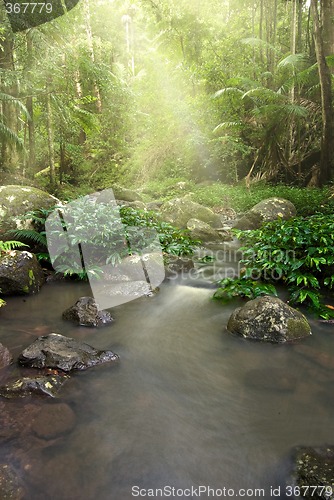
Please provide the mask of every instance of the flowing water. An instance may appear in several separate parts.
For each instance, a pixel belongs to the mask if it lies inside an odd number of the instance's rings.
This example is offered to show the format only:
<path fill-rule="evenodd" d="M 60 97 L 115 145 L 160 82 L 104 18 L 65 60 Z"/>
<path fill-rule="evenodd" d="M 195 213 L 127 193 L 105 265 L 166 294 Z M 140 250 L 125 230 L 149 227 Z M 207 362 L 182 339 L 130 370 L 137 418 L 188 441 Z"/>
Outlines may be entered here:
<path fill-rule="evenodd" d="M 163 498 L 155 488 L 164 488 L 167 496 L 181 498 L 232 498 L 233 488 L 236 499 L 240 488 L 249 489 L 242 497 L 271 498 L 270 488 L 278 488 L 276 498 L 287 498 L 285 486 L 291 467 L 291 449 L 299 445 L 320 445 L 333 443 L 334 419 L 333 383 L 334 371 L 330 362 L 334 349 L 334 336 L 331 326 L 312 321 L 313 335 L 302 344 L 308 347 L 307 356 L 296 346 L 253 343 L 230 335 L 225 329 L 229 316 L 239 303 L 224 305 L 210 300 L 213 291 L 183 280 L 163 284 L 158 294 L 151 298 L 143 298 L 117 307 L 113 312 L 115 321 L 112 325 L 97 329 L 74 326 L 62 320 L 61 313 L 81 296 L 90 294 L 89 286 L 81 283 L 47 283 L 37 296 L 9 298 L 7 306 L 1 310 L 0 341 L 9 348 L 15 357 L 39 335 L 56 331 L 102 349 L 110 349 L 120 355 L 118 365 L 107 364 L 74 374 L 62 389 L 58 400 L 39 397 L 17 400 L 3 400 L 11 416 L 10 426 L 1 430 L 0 464 L 10 464 L 24 486 L 24 500 L 96 500 L 144 498 Z M 67 434 L 46 440 L 34 435 L 29 426 L 39 408 L 61 402 L 68 404 L 75 414 L 75 425 Z M 22 372 L 15 366 L 1 371 L 2 380 Z"/>

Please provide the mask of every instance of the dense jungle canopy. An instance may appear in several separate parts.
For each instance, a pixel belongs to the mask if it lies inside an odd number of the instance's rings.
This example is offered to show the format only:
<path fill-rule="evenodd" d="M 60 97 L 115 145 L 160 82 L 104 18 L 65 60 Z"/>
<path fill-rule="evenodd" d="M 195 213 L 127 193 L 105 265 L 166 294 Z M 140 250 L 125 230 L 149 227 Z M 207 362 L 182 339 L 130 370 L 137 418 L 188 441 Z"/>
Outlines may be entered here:
<path fill-rule="evenodd" d="M 301 186 L 327 184 L 332 178 L 334 169 L 332 76 L 334 69 L 334 0 L 189 0 L 81 0 L 67 15 L 38 26 L 14 34 L 7 18 L 5 4 L 0 7 L 0 172 L 2 182 L 27 178 L 37 185 L 58 193 L 84 192 L 111 186 L 113 182 L 140 186 L 150 181 L 178 180 L 236 182 L 246 178 L 246 185 L 254 180 L 291 183 Z"/>

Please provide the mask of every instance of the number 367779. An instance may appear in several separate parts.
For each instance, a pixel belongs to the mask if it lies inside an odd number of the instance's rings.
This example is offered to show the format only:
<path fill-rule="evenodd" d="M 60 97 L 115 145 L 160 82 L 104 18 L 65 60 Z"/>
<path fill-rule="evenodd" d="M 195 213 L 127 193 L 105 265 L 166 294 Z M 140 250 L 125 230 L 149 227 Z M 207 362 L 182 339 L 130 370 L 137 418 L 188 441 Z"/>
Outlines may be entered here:
<path fill-rule="evenodd" d="M 52 12 L 52 3 L 36 3 L 32 2 L 22 3 L 12 3 L 6 2 L 6 9 L 7 13 L 14 14 L 22 14 L 29 13 L 29 14 L 46 12 L 47 14 Z"/>

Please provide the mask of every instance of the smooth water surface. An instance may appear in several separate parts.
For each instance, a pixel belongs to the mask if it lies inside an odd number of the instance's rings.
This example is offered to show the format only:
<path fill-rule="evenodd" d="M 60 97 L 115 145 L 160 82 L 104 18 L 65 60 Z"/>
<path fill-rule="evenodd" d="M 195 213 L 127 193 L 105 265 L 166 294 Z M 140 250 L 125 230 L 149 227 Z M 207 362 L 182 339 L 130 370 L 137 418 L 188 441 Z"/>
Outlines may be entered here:
<path fill-rule="evenodd" d="M 199 498 L 180 490 L 201 485 L 218 489 L 265 489 L 265 498 L 270 498 L 270 487 L 282 487 L 280 498 L 285 498 L 284 485 L 290 471 L 291 449 L 298 445 L 322 445 L 334 442 L 333 368 L 318 362 L 320 353 L 334 354 L 334 336 L 331 326 L 312 321 L 313 335 L 302 344 L 308 347 L 307 357 L 294 345 L 268 345 L 246 341 L 228 334 L 225 328 L 230 314 L 239 303 L 224 305 L 210 300 L 213 290 L 189 286 L 192 282 L 162 284 L 159 294 L 151 298 L 143 298 L 117 307 L 113 312 L 115 322 L 110 326 L 97 329 L 74 326 L 62 320 L 61 313 L 81 296 L 90 294 L 89 285 L 77 283 L 48 283 L 37 296 L 8 298 L 6 307 L 1 310 L 0 341 L 9 348 L 15 357 L 39 335 L 56 332 L 84 341 L 98 348 L 112 350 L 121 356 L 118 365 L 108 364 L 73 374 L 61 391 L 58 400 L 40 397 L 0 402 L 22 423 L 6 438 L 6 428 L 1 429 L 0 463 L 11 464 L 25 488 L 24 500 L 109 500 L 135 499 L 133 485 L 147 490 L 167 486 L 179 488 L 177 498 Z M 31 420 L 42 405 L 51 405 L 60 402 L 68 404 L 76 416 L 75 427 L 65 435 L 47 440 L 36 437 L 29 429 Z M 23 373 L 15 366 L 1 372 L 2 382 Z M 213 498 L 212 493 L 202 493 L 201 498 Z"/>

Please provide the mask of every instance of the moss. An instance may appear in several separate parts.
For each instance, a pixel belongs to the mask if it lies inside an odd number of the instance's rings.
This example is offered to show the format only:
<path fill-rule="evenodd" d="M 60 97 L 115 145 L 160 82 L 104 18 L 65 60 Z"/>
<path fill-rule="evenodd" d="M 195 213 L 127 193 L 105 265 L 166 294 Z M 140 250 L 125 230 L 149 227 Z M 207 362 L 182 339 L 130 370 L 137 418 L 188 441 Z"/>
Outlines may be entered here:
<path fill-rule="evenodd" d="M 311 334 L 310 326 L 309 325 L 305 317 L 301 316 L 299 319 L 291 318 L 290 317 L 287 321 L 288 337 L 294 339 L 296 339 L 304 337 Z"/>

